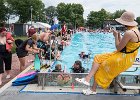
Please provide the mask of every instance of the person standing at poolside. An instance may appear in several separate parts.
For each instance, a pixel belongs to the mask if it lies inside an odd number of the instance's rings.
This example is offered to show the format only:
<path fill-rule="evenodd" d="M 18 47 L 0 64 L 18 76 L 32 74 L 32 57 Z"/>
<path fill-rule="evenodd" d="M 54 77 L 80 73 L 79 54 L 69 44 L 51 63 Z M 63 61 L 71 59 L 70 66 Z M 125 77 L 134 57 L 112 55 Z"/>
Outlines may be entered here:
<path fill-rule="evenodd" d="M 12 37 L 10 32 L 7 32 L 5 28 L 3 27 L 4 28 L 0 28 L 0 86 L 2 83 L 2 73 L 4 73 L 4 63 L 5 65 L 5 70 L 7 75 L 6 78 L 9 79 L 11 77 L 10 74 L 11 69 L 12 55 L 11 51 L 12 47 L 12 45 L 14 41 L 13 37 Z"/>
<path fill-rule="evenodd" d="M 67 29 L 65 21 L 62 27 L 62 36 L 65 36 L 67 32 Z"/>
<path fill-rule="evenodd" d="M 120 18 L 114 19 L 118 22 L 126 27 L 127 29 L 125 32 L 124 36 L 121 39 L 120 33 L 113 29 L 112 30 L 113 34 L 115 38 L 115 42 L 116 48 L 117 50 L 111 53 L 101 54 L 95 56 L 94 59 L 92 67 L 89 73 L 86 77 L 81 79 L 77 78 L 75 80 L 86 85 L 90 86 L 90 80 L 92 77 L 93 75 L 94 79 L 94 83 L 91 89 L 89 89 L 83 90 L 83 94 L 88 95 L 92 94 L 96 94 L 96 90 L 97 84 L 103 88 L 106 89 L 110 84 L 114 78 L 120 74 L 120 73 L 125 71 L 132 66 L 138 53 L 138 49 L 140 45 L 140 33 L 137 26 L 139 24 L 135 21 L 134 20 L 134 15 L 132 12 L 128 12 L 128 11 L 122 14 Z"/>
<path fill-rule="evenodd" d="M 37 34 L 33 34 L 32 37 L 26 40 L 22 43 L 18 45 L 18 40 L 15 40 L 15 43 L 17 47 L 16 52 L 20 62 L 20 71 L 23 71 L 25 68 L 24 69 L 25 65 L 25 59 L 26 61 L 25 57 L 29 54 L 27 53 L 35 53 L 35 54 L 40 52 L 38 51 L 42 49 L 36 47 L 38 46 L 36 44 L 38 40 L 38 38 Z"/>

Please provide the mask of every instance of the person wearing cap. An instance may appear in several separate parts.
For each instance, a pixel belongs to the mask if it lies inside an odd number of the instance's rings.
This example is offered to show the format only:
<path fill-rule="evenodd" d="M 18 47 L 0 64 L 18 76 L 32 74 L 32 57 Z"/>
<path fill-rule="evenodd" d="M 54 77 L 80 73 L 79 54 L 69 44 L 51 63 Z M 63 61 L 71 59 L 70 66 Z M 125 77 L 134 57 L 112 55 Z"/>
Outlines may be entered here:
<path fill-rule="evenodd" d="M 131 12 L 127 11 L 123 13 L 120 18 L 115 19 L 117 22 L 125 26 L 127 30 L 126 29 L 125 33 L 123 37 L 120 36 L 120 33 L 113 29 L 112 30 L 115 40 L 116 51 L 115 51 L 111 53 L 107 53 L 103 54 L 95 55 L 92 67 L 88 75 L 84 78 L 77 78 L 75 79 L 76 81 L 86 85 L 90 86 L 90 80 L 93 76 L 94 78 L 94 82 L 91 89 L 90 88 L 85 90 L 83 90 L 83 94 L 88 95 L 92 94 L 96 94 L 96 88 L 97 84 L 103 88 L 104 89 L 108 88 L 114 78 L 120 74 L 120 73 L 125 71 L 132 66 L 138 53 L 138 49 L 140 45 L 140 33 L 137 26 L 138 24 L 134 19 L 134 14 Z"/>
<path fill-rule="evenodd" d="M 0 86 L 2 83 L 2 73 L 4 73 L 4 66 L 3 66 L 5 62 L 5 70 L 7 75 L 6 77 L 8 80 L 11 76 L 10 75 L 11 67 L 12 55 L 11 51 L 12 47 L 12 43 L 14 42 L 13 36 L 12 38 L 11 33 L 6 31 L 5 27 L 1 27 L 3 28 L 0 28 Z"/>

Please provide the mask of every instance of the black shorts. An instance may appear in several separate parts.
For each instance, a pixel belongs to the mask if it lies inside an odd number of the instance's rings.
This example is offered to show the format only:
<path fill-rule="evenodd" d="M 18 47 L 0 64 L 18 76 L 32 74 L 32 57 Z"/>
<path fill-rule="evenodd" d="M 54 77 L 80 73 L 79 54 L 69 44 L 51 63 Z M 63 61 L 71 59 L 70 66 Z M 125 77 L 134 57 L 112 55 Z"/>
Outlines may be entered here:
<path fill-rule="evenodd" d="M 28 52 L 25 50 L 16 48 L 16 53 L 18 57 L 18 58 L 22 58 L 28 55 Z"/>
<path fill-rule="evenodd" d="M 3 67 L 4 64 L 2 63 L 5 63 L 5 70 L 11 70 L 11 66 L 12 58 L 12 53 L 7 51 L 5 52 L 0 52 L 0 74 L 3 73 L 4 73 L 4 65 Z"/>

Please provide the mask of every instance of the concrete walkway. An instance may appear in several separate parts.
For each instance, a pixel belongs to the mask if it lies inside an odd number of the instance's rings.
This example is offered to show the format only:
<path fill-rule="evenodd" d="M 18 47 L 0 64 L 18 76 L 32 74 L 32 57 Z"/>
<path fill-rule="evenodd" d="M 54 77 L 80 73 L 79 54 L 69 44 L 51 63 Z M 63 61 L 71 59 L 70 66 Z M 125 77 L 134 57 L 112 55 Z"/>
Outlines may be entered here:
<path fill-rule="evenodd" d="M 128 96 L 122 95 L 124 96 L 120 95 L 108 95 L 100 94 L 88 96 L 86 96 L 82 94 L 55 94 L 39 93 L 20 93 L 19 90 L 20 90 L 24 87 L 22 86 L 17 86 L 15 87 L 10 87 L 4 91 L 4 92 L 0 94 L 0 100 L 57 100 L 55 99 L 60 100 L 140 100 L 140 96 Z"/>
<path fill-rule="evenodd" d="M 3 74 L 2 82 L 3 80 L 3 82 L 1 86 L 0 87 L 1 88 L 3 86 L 15 77 L 20 73 L 19 67 L 20 65 L 18 58 L 16 54 L 13 54 L 12 57 L 12 65 L 11 74 L 11 78 L 10 79 L 6 79 L 6 73 Z M 32 60 L 34 59 L 34 56 L 32 55 L 30 55 L 26 57 L 26 64 L 25 68 L 27 68 L 27 66 L 28 66 L 32 63 L 27 61 Z"/>

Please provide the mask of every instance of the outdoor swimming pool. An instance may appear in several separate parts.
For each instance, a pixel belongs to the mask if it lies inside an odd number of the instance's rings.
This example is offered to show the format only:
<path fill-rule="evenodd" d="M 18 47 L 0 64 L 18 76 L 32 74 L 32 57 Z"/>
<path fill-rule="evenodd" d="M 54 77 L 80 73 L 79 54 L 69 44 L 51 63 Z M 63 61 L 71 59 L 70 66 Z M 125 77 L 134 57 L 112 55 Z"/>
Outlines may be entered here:
<path fill-rule="evenodd" d="M 71 44 L 64 49 L 61 55 L 61 58 L 59 58 L 63 61 L 56 61 L 53 66 L 55 66 L 57 64 L 61 64 L 63 69 L 65 65 L 66 67 L 67 72 L 70 72 L 70 69 L 76 60 L 78 60 L 82 61 L 82 66 L 87 69 L 91 69 L 93 59 L 96 54 L 99 54 L 109 52 L 113 52 L 115 49 L 115 45 L 114 45 L 115 43 L 113 34 L 111 33 L 106 34 L 102 33 L 93 33 L 83 32 L 79 32 L 75 34 L 72 37 Z M 81 51 L 82 52 L 83 50 L 86 54 L 91 53 L 89 61 L 80 59 L 78 53 L 79 55 Z M 140 74 L 140 69 L 138 69 L 138 70 L 132 73 L 133 72 L 125 72 L 122 74 Z M 129 71 L 131 71 L 135 70 L 134 68 L 130 68 Z M 140 54 L 140 53 L 138 54 L 139 56 Z"/>

